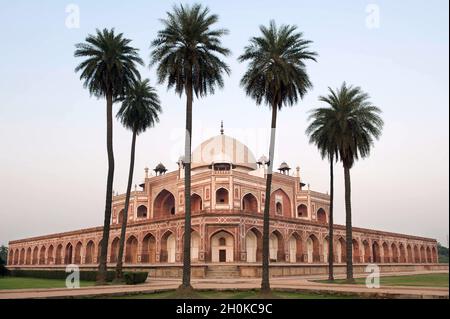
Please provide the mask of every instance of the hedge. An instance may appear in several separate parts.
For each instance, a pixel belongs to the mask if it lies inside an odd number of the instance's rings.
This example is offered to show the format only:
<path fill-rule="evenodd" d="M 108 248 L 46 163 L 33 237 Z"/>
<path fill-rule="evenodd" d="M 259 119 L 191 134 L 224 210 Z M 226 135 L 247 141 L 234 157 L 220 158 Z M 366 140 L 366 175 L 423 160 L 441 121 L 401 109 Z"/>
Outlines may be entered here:
<path fill-rule="evenodd" d="M 148 272 L 124 272 L 124 278 L 127 285 L 132 285 L 144 283 L 147 279 L 148 275 Z"/>
<path fill-rule="evenodd" d="M 67 273 L 63 270 L 31 270 L 20 269 L 16 270 L 10 270 L 9 275 L 13 277 L 29 277 L 33 278 L 54 279 L 66 279 L 69 273 Z M 96 281 L 97 271 L 80 271 L 80 281 Z M 107 282 L 111 282 L 115 276 L 115 271 L 107 271 Z"/>
<path fill-rule="evenodd" d="M 62 270 L 33 270 L 19 269 L 17 270 L 12 270 L 8 271 L 8 275 L 14 277 L 29 277 L 33 278 L 54 279 L 61 279 L 65 280 L 69 274 Z M 148 276 L 148 272 L 124 272 L 124 277 L 126 284 L 131 285 L 143 283 L 145 282 Z M 80 281 L 96 281 L 97 271 L 80 271 Z M 106 282 L 112 282 L 115 277 L 115 271 L 108 271 Z"/>

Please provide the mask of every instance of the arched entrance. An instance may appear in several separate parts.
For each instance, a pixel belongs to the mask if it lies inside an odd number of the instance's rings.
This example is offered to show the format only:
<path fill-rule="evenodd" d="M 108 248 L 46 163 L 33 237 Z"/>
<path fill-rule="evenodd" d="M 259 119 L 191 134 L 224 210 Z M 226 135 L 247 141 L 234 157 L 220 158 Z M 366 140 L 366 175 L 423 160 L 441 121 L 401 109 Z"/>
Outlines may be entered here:
<path fill-rule="evenodd" d="M 26 258 L 25 263 L 26 265 L 30 265 L 32 264 L 31 259 L 32 261 L 32 251 L 31 247 L 29 247 L 26 252 Z"/>
<path fill-rule="evenodd" d="M 363 254 L 364 252 L 363 261 L 365 263 L 370 263 L 371 261 L 371 257 L 369 241 L 365 240 L 363 242 Z"/>
<path fill-rule="evenodd" d="M 216 192 L 216 204 L 221 205 L 228 205 L 229 201 L 229 193 L 227 189 L 223 188 L 219 188 Z"/>
<path fill-rule="evenodd" d="M 71 243 L 68 243 L 66 246 L 64 258 L 64 264 L 70 264 L 72 263 L 73 253 L 73 247 Z"/>
<path fill-rule="evenodd" d="M 340 237 L 336 242 L 336 259 L 337 263 L 345 263 L 346 261 L 346 244 L 344 238 Z"/>
<path fill-rule="evenodd" d="M 302 260 L 303 255 L 302 246 L 302 241 L 300 236 L 298 233 L 294 232 L 290 237 L 288 242 L 289 248 L 289 262 L 294 263 L 301 262 Z"/>
<path fill-rule="evenodd" d="M 261 232 L 254 228 L 251 228 L 247 233 L 245 241 L 246 245 L 246 254 L 247 262 L 258 262 L 262 260 L 262 236 Z"/>
<path fill-rule="evenodd" d="M 168 191 L 164 189 L 159 193 L 155 199 L 153 207 L 153 214 L 154 218 L 160 218 L 175 215 L 175 198 L 173 194 Z"/>
<path fill-rule="evenodd" d="M 82 260 L 82 243 L 80 242 L 78 242 L 75 248 L 74 264 L 78 264 L 77 265 L 81 264 Z"/>
<path fill-rule="evenodd" d="M 35 265 L 39 264 L 38 263 L 38 247 L 35 247 L 33 250 L 32 260 L 32 264 Z M 19 259 L 19 254 L 17 251 L 17 259 Z M 18 262 L 17 263 L 18 265 Z"/>
<path fill-rule="evenodd" d="M 274 262 L 281 261 L 285 261 L 284 258 L 284 241 L 282 236 L 280 232 L 276 230 L 271 233 L 271 234 L 269 238 L 269 253 L 270 261 Z"/>
<path fill-rule="evenodd" d="M 408 244 L 407 247 L 406 252 L 407 250 L 407 262 L 409 263 L 413 263 L 413 255 L 411 245 Z"/>
<path fill-rule="evenodd" d="M 431 263 L 432 262 L 431 251 L 430 247 L 427 247 L 426 250 L 427 263 Z"/>
<path fill-rule="evenodd" d="M 88 242 L 86 246 L 86 250 L 85 263 L 88 264 L 92 264 L 94 263 L 94 259 L 93 259 L 95 252 L 95 245 L 93 241 L 92 240 Z"/>
<path fill-rule="evenodd" d="M 320 208 L 317 212 L 317 220 L 319 223 L 326 224 L 327 222 L 327 218 L 325 210 L 322 208 Z"/>
<path fill-rule="evenodd" d="M 201 197 L 197 194 L 193 193 L 191 197 L 191 212 L 194 213 L 201 212 L 203 208 L 202 205 L 202 201 Z"/>
<path fill-rule="evenodd" d="M 19 260 L 19 264 L 22 265 L 24 264 L 25 260 L 25 250 L 23 247 L 20 251 Z"/>
<path fill-rule="evenodd" d="M 391 259 L 390 258 L 389 247 L 387 243 L 385 242 L 384 241 L 382 245 L 383 255 L 383 262 L 385 263 L 389 263 Z"/>
<path fill-rule="evenodd" d="M 110 258 L 110 262 L 112 263 L 116 263 L 118 261 L 118 257 L 120 241 L 119 237 L 115 237 L 111 244 Z"/>
<path fill-rule="evenodd" d="M 274 215 L 288 217 L 292 217 L 291 212 L 291 202 L 289 196 L 281 189 L 277 189 L 271 194 L 270 205 L 270 215 Z"/>
<path fill-rule="evenodd" d="M 143 219 L 147 218 L 148 215 L 148 211 L 146 206 L 144 205 L 140 205 L 137 209 L 137 218 L 139 219 Z"/>
<path fill-rule="evenodd" d="M 161 247 L 160 258 L 161 262 L 170 263 L 175 263 L 176 259 L 176 240 L 174 234 L 170 231 L 168 231 L 162 236 L 161 241 Z"/>
<path fill-rule="evenodd" d="M 234 237 L 229 232 L 223 231 L 219 231 L 212 236 L 210 241 L 211 243 L 211 262 L 234 262 Z"/>
<path fill-rule="evenodd" d="M 45 246 L 42 246 L 39 252 L 39 265 L 45 265 L 45 256 L 46 250 Z"/>
<path fill-rule="evenodd" d="M 420 257 L 421 263 L 426 263 L 426 259 L 425 250 L 424 246 L 421 246 L 420 249 Z"/>
<path fill-rule="evenodd" d="M 245 195 L 242 200 L 242 208 L 243 212 L 250 213 L 257 213 L 258 211 L 258 203 L 256 198 L 253 194 L 249 193 Z"/>
<path fill-rule="evenodd" d="M 361 259 L 360 252 L 359 244 L 357 240 L 353 239 L 352 241 L 353 251 L 352 255 L 354 264 L 355 263 L 361 263 Z"/>
<path fill-rule="evenodd" d="M 297 217 L 308 217 L 308 210 L 306 205 L 302 204 L 300 204 L 297 208 Z"/>
<path fill-rule="evenodd" d="M 47 264 L 51 265 L 54 264 L 54 246 L 52 245 L 50 245 L 47 251 Z"/>
<path fill-rule="evenodd" d="M 154 236 L 150 233 L 144 237 L 142 245 L 141 262 L 144 263 L 155 263 L 156 261 L 156 240 Z"/>
<path fill-rule="evenodd" d="M 375 240 L 372 244 L 372 250 L 373 262 L 376 263 L 381 263 L 380 248 L 377 242 Z"/>
<path fill-rule="evenodd" d="M 55 260 L 55 264 L 58 265 L 62 264 L 62 258 L 63 248 L 62 244 L 60 244 L 57 246 Z"/>
<path fill-rule="evenodd" d="M 421 262 L 419 249 L 417 245 L 414 245 L 413 251 L 414 249 L 414 255 L 415 263 L 419 263 Z"/>
<path fill-rule="evenodd" d="M 136 264 L 138 261 L 138 255 L 137 257 L 138 249 L 138 241 L 135 236 L 134 237 L 133 235 L 128 238 L 126 242 L 125 257 L 125 262 L 127 263 Z"/>
<path fill-rule="evenodd" d="M 400 253 L 400 257 L 399 262 L 402 263 L 406 263 L 406 251 L 404 246 L 401 242 L 399 246 Z"/>
<path fill-rule="evenodd" d="M 399 256 L 397 247 L 395 243 L 392 243 L 391 246 L 391 261 L 394 263 L 398 263 L 399 261 Z"/>
<path fill-rule="evenodd" d="M 197 231 L 193 231 L 191 234 L 191 261 L 193 262 L 197 262 L 199 261 L 200 243 L 200 236 Z"/>
<path fill-rule="evenodd" d="M 319 242 L 317 238 L 314 234 L 311 234 L 307 239 L 306 243 L 307 251 L 307 262 L 310 263 L 316 262 L 320 262 L 319 247 Z"/>

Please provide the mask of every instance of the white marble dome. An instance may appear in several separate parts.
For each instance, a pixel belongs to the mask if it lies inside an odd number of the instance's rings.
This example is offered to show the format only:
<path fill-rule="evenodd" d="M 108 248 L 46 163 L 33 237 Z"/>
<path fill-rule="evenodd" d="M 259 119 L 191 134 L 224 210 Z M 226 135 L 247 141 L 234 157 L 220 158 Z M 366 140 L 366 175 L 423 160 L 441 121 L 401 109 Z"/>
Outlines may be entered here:
<path fill-rule="evenodd" d="M 221 134 L 205 141 L 195 148 L 192 154 L 192 168 L 202 167 L 220 163 L 229 163 L 242 168 L 246 168 L 251 170 L 255 170 L 257 166 L 255 157 L 248 147 L 244 144 L 236 139 L 223 134 Z"/>

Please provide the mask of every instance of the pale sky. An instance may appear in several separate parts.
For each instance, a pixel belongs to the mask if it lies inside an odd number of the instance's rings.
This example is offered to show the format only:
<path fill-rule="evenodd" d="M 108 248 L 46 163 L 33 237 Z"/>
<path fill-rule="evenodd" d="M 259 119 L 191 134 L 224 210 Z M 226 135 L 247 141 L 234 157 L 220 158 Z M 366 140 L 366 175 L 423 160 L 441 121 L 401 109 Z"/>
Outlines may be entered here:
<path fill-rule="evenodd" d="M 327 86 L 338 87 L 343 81 L 360 86 L 370 94 L 373 103 L 382 109 L 385 126 L 383 134 L 373 149 L 370 158 L 357 162 L 352 171 L 353 226 L 431 237 L 446 245 L 449 225 L 449 66 L 448 1 L 297 1 L 260 1 L 204 1 L 220 18 L 219 26 L 231 31 L 222 41 L 234 54 L 226 59 L 232 70 L 232 75 L 225 79 L 225 88 L 215 94 L 194 102 L 194 145 L 219 132 L 220 120 L 224 121 L 225 133 L 247 143 L 257 157 L 268 153 L 267 137 L 271 114 L 267 107 L 258 107 L 246 96 L 238 83 L 247 66 L 236 61 L 251 36 L 259 34 L 258 26 L 273 19 L 279 24 L 295 24 L 313 44 L 311 48 L 319 53 L 318 63 L 308 63 L 308 70 L 314 86 L 302 102 L 279 113 L 276 146 L 276 164 L 286 160 L 291 167 L 301 166 L 303 181 L 310 183 L 313 190 L 328 192 L 329 165 L 321 160 L 317 150 L 309 144 L 305 134 L 307 112 L 319 105 L 317 97 L 327 93 Z M 162 25 L 159 21 L 175 2 L 159 0 L 145 1 L 73 1 L 80 11 L 79 28 L 67 28 L 67 1 L 30 1 L 3 1 L 0 11 L 1 49 L 0 71 L 0 245 L 16 239 L 102 225 L 103 220 L 107 166 L 106 150 L 105 101 L 91 98 L 73 70 L 79 61 L 73 57 L 74 46 L 97 28 L 114 27 L 131 39 L 148 65 L 150 52 L 149 45 Z M 158 88 L 164 112 L 160 124 L 138 137 L 134 183 L 142 182 L 145 167 L 153 168 L 161 161 L 171 170 L 176 168 L 175 160 L 182 154 L 185 101 L 155 82 L 155 70 L 144 67 L 140 72 Z M 114 146 L 116 165 L 114 189 L 122 193 L 126 189 L 131 135 L 115 121 Z M 341 225 L 345 220 L 342 165 L 336 165 L 336 187 L 335 221 Z M 372 19 L 378 9 L 380 19 Z"/>

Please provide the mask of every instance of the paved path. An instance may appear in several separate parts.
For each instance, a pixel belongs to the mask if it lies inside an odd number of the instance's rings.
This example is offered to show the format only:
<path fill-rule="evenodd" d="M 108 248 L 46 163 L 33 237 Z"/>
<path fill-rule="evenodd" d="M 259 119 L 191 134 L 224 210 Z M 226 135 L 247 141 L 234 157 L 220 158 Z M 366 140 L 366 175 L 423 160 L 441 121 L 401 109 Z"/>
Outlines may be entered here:
<path fill-rule="evenodd" d="M 378 289 L 371 289 L 361 285 L 333 284 L 312 282 L 311 280 L 316 280 L 327 279 L 327 276 L 308 276 L 294 277 L 276 277 L 271 279 L 271 286 L 280 290 L 324 293 L 357 294 L 362 297 L 381 298 L 449 298 L 449 288 L 444 288 L 428 287 L 384 286 Z M 147 293 L 151 293 L 176 289 L 181 283 L 180 279 L 153 278 L 144 284 L 136 286 L 121 286 L 115 285 L 86 287 L 78 289 L 64 289 L 66 288 L 39 289 L 0 290 L 0 299 L 52 298 L 64 298 L 106 296 Z M 192 285 L 197 289 L 232 290 L 239 290 L 256 289 L 260 287 L 260 278 L 238 278 L 236 279 L 192 279 Z M 385 276 L 402 275 L 408 275 L 436 273 L 441 273 L 443 272 L 424 272 L 390 273 Z M 363 277 L 363 275 L 355 275 L 355 277 Z M 337 280 L 344 276 L 336 276 Z"/>

